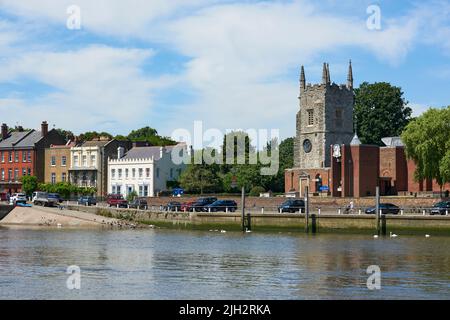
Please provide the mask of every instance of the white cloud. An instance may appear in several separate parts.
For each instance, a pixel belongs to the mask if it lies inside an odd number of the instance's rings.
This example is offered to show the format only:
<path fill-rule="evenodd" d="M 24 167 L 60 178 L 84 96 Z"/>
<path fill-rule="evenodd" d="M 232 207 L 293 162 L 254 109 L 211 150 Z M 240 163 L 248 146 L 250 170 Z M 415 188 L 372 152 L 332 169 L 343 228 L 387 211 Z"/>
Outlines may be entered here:
<path fill-rule="evenodd" d="M 24 79 L 36 81 L 49 86 L 54 89 L 47 93 L 41 94 L 31 99 L 27 96 L 22 95 L 4 98 L 0 100 L 0 112 L 4 115 L 2 120 L 14 123 L 19 120 L 28 126 L 34 126 L 36 121 L 46 119 L 56 123 L 58 127 L 65 127 L 76 131 L 83 130 L 95 130 L 107 129 L 117 131 L 118 124 L 129 126 L 134 124 L 141 116 L 151 114 L 152 102 L 152 92 L 162 87 L 169 80 L 153 78 L 142 74 L 141 65 L 155 53 L 151 50 L 120 49 L 103 46 L 92 46 L 80 50 L 64 52 L 42 52 L 26 53 L 19 57 L 7 60 L 0 67 L 3 71 L 0 77 L 0 81 L 20 84 Z M 23 117 L 18 115 L 28 115 Z"/>

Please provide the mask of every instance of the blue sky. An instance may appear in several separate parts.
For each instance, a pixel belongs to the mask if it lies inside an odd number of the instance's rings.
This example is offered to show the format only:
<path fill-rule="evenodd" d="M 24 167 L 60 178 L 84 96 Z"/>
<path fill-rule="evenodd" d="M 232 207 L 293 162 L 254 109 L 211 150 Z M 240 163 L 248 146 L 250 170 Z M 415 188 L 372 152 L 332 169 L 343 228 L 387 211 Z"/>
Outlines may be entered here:
<path fill-rule="evenodd" d="M 450 1 L 371 1 L 349 0 L 307 1 L 158 0 L 98 1 L 80 0 L 0 0 L 0 112 L 3 122 L 37 128 L 42 120 L 48 120 L 53 125 L 80 133 L 87 130 L 108 131 L 114 134 L 126 134 L 132 129 L 148 125 L 169 136 L 177 128 L 193 129 L 193 121 L 202 120 L 204 128 L 231 129 L 280 129 L 282 138 L 295 135 L 295 115 L 298 109 L 298 82 L 300 65 L 305 65 L 307 82 L 320 82 L 323 61 L 330 64 L 332 81 L 345 84 L 348 60 L 352 59 L 356 85 L 362 82 L 387 81 L 402 88 L 416 116 L 431 106 L 450 106 Z M 366 23 L 368 6 L 376 4 L 381 10 L 381 30 L 368 30 Z M 69 30 L 66 26 L 68 7 L 74 4 L 81 9 L 81 30 Z"/>

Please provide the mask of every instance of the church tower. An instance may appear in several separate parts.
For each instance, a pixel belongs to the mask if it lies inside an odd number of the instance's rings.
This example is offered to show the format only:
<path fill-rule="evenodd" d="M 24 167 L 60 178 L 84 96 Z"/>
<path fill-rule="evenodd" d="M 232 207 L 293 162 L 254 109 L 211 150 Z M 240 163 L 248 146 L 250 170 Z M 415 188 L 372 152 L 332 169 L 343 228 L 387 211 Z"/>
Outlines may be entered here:
<path fill-rule="evenodd" d="M 331 82 L 330 69 L 327 63 L 323 63 L 322 83 L 312 85 L 306 83 L 306 77 L 304 67 L 301 67 L 300 83 L 300 109 L 297 114 L 296 121 L 296 137 L 294 147 L 294 163 L 295 167 L 303 170 L 329 168 L 331 165 L 331 146 L 337 144 L 349 144 L 354 136 L 353 117 L 354 99 L 352 66 L 350 61 L 347 79 L 347 84 L 343 84 L 339 85 Z"/>

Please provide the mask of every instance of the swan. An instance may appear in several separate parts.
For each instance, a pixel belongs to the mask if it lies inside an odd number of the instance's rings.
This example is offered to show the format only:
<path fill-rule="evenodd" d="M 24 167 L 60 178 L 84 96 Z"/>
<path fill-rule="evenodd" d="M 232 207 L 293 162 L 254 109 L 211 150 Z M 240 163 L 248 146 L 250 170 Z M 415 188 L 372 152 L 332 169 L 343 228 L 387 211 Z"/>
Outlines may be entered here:
<path fill-rule="evenodd" d="M 391 238 L 395 238 L 399 236 L 396 234 L 392 234 L 394 233 L 390 232 L 390 236 Z"/>
<path fill-rule="evenodd" d="M 426 238 L 430 238 L 430 235 L 428 234 L 425 235 Z"/>
<path fill-rule="evenodd" d="M 374 235 L 374 236 L 372 237 L 376 239 L 380 237 L 378 235 Z"/>
<path fill-rule="evenodd" d="M 219 231 L 222 233 L 226 233 L 226 231 L 224 230 Z"/>

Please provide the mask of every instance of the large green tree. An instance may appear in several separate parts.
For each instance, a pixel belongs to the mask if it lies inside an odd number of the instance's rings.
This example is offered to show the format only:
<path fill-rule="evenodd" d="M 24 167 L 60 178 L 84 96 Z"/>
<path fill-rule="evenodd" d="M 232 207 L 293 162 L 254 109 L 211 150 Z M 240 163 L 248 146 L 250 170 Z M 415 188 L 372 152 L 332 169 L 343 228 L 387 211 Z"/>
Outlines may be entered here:
<path fill-rule="evenodd" d="M 141 141 L 148 142 L 150 145 L 157 146 L 173 145 L 176 143 L 168 137 L 164 137 L 159 135 L 157 131 L 157 130 L 147 126 L 143 128 L 131 131 L 128 135 L 127 138 L 132 141 Z"/>
<path fill-rule="evenodd" d="M 30 195 L 35 191 L 37 190 L 38 186 L 38 181 L 37 177 L 33 176 L 23 176 L 21 179 L 22 185 L 22 189 L 25 194 Z"/>
<path fill-rule="evenodd" d="M 440 109 L 431 108 L 420 116 L 409 123 L 402 134 L 402 140 L 405 145 L 406 153 L 409 158 L 415 161 L 417 168 L 415 174 L 416 180 L 431 179 L 435 179 L 441 187 L 441 193 L 444 183 L 450 183 L 450 105 L 449 107 Z"/>
<path fill-rule="evenodd" d="M 402 89 L 385 82 L 375 83 L 371 84 L 364 82 L 355 91 L 355 101 L 354 120 L 357 127 L 357 133 L 362 143 L 369 144 L 382 145 L 381 137 L 399 136 L 405 127 L 411 119 L 412 110 L 407 105 L 408 103 L 403 96 Z"/>

